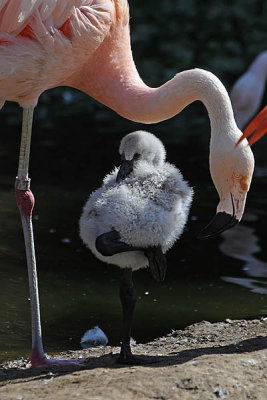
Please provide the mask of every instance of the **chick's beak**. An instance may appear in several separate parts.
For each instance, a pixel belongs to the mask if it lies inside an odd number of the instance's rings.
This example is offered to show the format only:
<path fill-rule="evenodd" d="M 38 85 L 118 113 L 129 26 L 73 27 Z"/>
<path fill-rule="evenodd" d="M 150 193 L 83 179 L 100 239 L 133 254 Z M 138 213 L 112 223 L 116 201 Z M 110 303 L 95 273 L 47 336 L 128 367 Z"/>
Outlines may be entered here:
<path fill-rule="evenodd" d="M 123 180 L 133 171 L 133 167 L 134 161 L 132 160 L 123 160 L 122 164 L 121 165 L 117 174 L 116 182 L 119 182 Z"/>

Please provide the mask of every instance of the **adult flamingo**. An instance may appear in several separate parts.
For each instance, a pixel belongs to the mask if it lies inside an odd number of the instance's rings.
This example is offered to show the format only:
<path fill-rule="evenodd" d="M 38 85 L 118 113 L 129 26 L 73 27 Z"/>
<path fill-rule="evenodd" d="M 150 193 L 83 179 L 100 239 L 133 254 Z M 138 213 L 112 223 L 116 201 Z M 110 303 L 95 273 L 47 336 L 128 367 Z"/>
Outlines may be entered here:
<path fill-rule="evenodd" d="M 254 159 L 250 148 L 244 142 L 236 149 L 234 145 L 241 134 L 236 125 L 228 93 L 220 81 L 211 73 L 198 69 L 181 72 L 159 88 L 151 88 L 145 85 L 139 76 L 134 63 L 130 46 L 128 0 L 1 0 L 0 5 L 0 96 L 2 105 L 6 100 L 19 102 L 23 109 L 22 136 L 18 172 L 15 185 L 17 202 L 21 215 L 25 240 L 29 278 L 32 318 L 32 347 L 31 362 L 33 367 L 57 363 L 45 356 L 42 344 L 36 269 L 32 224 L 32 213 L 34 200 L 30 187 L 30 181 L 28 172 L 33 112 L 40 95 L 44 90 L 62 85 L 69 86 L 82 90 L 126 118 L 143 123 L 155 123 L 170 118 L 179 113 L 189 104 L 200 99 L 207 108 L 211 124 L 210 164 L 211 174 L 220 198 L 216 216 L 200 234 L 201 238 L 211 237 L 233 226 L 241 219 L 254 167 Z"/>
<path fill-rule="evenodd" d="M 232 87 L 230 93 L 230 97 L 232 104 L 237 125 L 242 131 L 247 123 L 256 113 L 259 110 L 264 93 L 267 76 L 267 51 L 263 51 L 255 58 L 248 68 L 237 80 Z"/>

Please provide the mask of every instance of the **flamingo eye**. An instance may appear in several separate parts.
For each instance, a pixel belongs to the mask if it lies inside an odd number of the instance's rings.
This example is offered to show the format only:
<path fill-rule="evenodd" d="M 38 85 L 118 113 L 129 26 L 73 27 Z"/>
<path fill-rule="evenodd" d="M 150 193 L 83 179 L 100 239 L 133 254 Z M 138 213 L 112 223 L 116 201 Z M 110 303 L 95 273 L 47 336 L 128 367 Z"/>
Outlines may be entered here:
<path fill-rule="evenodd" d="M 239 172 L 234 172 L 233 175 L 233 179 L 239 180 L 239 178 L 240 180 L 242 176 L 241 175 Z"/>

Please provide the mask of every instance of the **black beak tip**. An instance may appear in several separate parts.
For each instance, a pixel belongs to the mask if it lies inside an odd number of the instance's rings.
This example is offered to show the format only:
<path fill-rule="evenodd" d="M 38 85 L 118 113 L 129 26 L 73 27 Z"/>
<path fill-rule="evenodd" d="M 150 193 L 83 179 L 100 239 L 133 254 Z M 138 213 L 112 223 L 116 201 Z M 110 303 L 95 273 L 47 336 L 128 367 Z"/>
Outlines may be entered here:
<path fill-rule="evenodd" d="M 239 222 L 237 218 L 235 216 L 228 214 L 225 212 L 218 212 L 208 225 L 197 235 L 197 239 L 203 240 L 208 239 L 215 237 L 226 230 L 227 230 L 233 227 Z"/>
<path fill-rule="evenodd" d="M 132 171 L 133 169 L 133 160 L 124 160 L 121 165 L 118 171 L 116 181 L 118 183 L 125 179 Z"/>

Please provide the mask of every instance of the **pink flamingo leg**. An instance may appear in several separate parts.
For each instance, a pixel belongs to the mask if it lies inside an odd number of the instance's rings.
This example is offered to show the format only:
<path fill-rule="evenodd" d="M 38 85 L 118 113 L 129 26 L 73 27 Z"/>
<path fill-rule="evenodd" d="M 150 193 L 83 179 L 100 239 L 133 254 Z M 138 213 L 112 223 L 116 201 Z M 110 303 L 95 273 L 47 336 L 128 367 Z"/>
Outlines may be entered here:
<path fill-rule="evenodd" d="M 16 178 L 15 189 L 17 204 L 20 211 L 25 243 L 28 272 L 31 307 L 32 335 L 32 352 L 30 358 L 32 367 L 43 367 L 43 366 L 72 364 L 77 365 L 83 364 L 83 360 L 60 360 L 48 359 L 43 350 L 40 313 L 38 286 L 36 262 L 32 221 L 32 213 L 34 205 L 34 197 L 30 189 L 30 180 L 28 176 L 30 149 L 33 114 L 34 107 L 23 109 L 23 119 L 21 143 L 19 160 L 18 175 Z"/>

